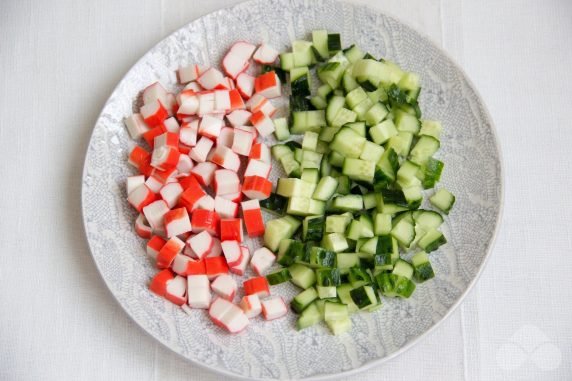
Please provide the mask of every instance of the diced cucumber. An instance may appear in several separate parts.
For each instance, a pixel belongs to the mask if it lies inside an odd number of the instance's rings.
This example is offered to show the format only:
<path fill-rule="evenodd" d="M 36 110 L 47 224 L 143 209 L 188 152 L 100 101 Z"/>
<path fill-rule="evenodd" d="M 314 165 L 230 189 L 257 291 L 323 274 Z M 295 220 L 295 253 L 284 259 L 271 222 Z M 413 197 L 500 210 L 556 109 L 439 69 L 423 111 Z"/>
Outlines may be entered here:
<path fill-rule="evenodd" d="M 382 122 L 383 119 L 387 116 L 389 112 L 386 106 L 381 103 L 377 102 L 366 112 L 364 116 L 366 121 L 367 125 L 372 126 L 376 125 Z"/>
<path fill-rule="evenodd" d="M 423 135 L 430 136 L 436 139 L 440 139 L 440 135 L 442 131 L 442 126 L 440 122 L 431 120 L 423 120 L 421 123 L 421 128 L 419 132 L 420 135 Z"/>
<path fill-rule="evenodd" d="M 309 168 L 314 168 L 319 169 L 320 167 L 323 155 L 316 152 L 304 150 L 302 150 L 302 159 L 301 161 L 302 169 Z"/>
<path fill-rule="evenodd" d="M 318 77 L 322 82 L 327 84 L 334 89 L 338 88 L 345 70 L 348 64 L 347 60 L 344 62 L 333 62 L 331 61 L 322 66 L 318 68 L 317 73 Z"/>
<path fill-rule="evenodd" d="M 351 298 L 350 293 L 350 292 L 353 288 L 351 284 L 344 283 L 337 287 L 337 296 L 340 300 L 340 301 L 346 305 L 350 314 L 358 311 L 358 308 Z"/>
<path fill-rule="evenodd" d="M 298 134 L 302 133 L 306 131 L 318 131 L 321 127 L 326 125 L 326 121 L 325 114 L 324 110 L 309 110 L 307 111 L 296 111 L 292 112 L 292 126 L 290 132 L 293 134 Z"/>
<path fill-rule="evenodd" d="M 264 236 L 264 245 L 272 251 L 276 251 L 282 239 L 291 238 L 301 224 L 301 222 L 294 218 L 289 216 L 285 216 L 280 218 L 268 221 L 266 225 Z"/>
<path fill-rule="evenodd" d="M 360 211 L 363 207 L 363 197 L 360 195 L 350 194 L 352 195 L 338 196 L 334 197 L 332 207 L 335 210 L 354 212 Z M 340 178 L 337 179 L 340 180 Z"/>
<path fill-rule="evenodd" d="M 392 273 L 396 275 L 402 276 L 408 278 L 406 279 L 411 279 L 413 275 L 414 269 L 412 265 L 404 260 L 400 259 L 398 260 L 397 260 L 393 268 Z"/>
<path fill-rule="evenodd" d="M 346 101 L 344 97 L 335 95 L 329 99 L 328 105 L 326 109 L 326 120 L 329 126 L 332 126 L 335 119 L 337 115 L 344 106 Z"/>
<path fill-rule="evenodd" d="M 383 144 L 391 138 L 397 136 L 398 132 L 392 120 L 389 119 L 375 125 L 369 129 L 369 133 L 374 143 L 379 144 Z"/>
<path fill-rule="evenodd" d="M 363 137 L 366 137 L 366 133 L 365 124 L 364 122 L 349 122 L 351 123 L 346 123 L 344 126 L 352 129 L 358 134 Z"/>
<path fill-rule="evenodd" d="M 326 30 L 313 30 L 312 33 L 312 39 L 313 45 L 319 54 L 323 59 L 327 59 L 329 57 L 328 44 L 328 34 Z"/>
<path fill-rule="evenodd" d="M 377 235 L 385 235 L 390 234 L 392 227 L 392 218 L 390 214 L 377 213 L 376 215 L 375 213 L 374 226 L 374 234 Z"/>
<path fill-rule="evenodd" d="M 397 180 L 402 187 L 407 187 L 417 185 L 421 183 L 417 177 L 417 174 L 420 169 L 419 165 L 416 164 L 408 160 L 405 160 L 397 172 Z"/>
<path fill-rule="evenodd" d="M 395 125 L 398 131 L 403 132 L 407 132 L 415 134 L 419 133 L 420 127 L 420 122 L 416 117 L 405 112 L 400 110 L 395 110 L 394 115 Z"/>
<path fill-rule="evenodd" d="M 330 233 L 324 235 L 322 241 L 322 245 L 326 250 L 330 250 L 334 252 L 342 252 L 348 249 L 349 247 L 348 243 L 344 235 L 337 233 Z"/>
<path fill-rule="evenodd" d="M 318 169 L 314 168 L 306 168 L 302 170 L 300 179 L 303 181 L 310 183 L 317 184 L 320 179 L 320 172 Z"/>
<path fill-rule="evenodd" d="M 303 255 L 304 251 L 304 244 L 296 240 L 284 239 L 280 241 L 277 258 L 277 263 L 278 263 L 284 266 L 289 266 L 295 262 Z"/>
<path fill-rule="evenodd" d="M 305 308 L 300 315 L 296 322 L 296 329 L 301 330 L 307 328 L 320 322 L 324 320 L 323 315 L 320 311 L 316 302 L 314 302 Z"/>
<path fill-rule="evenodd" d="M 376 165 L 376 170 L 374 176 L 374 190 L 379 191 L 385 188 L 394 181 L 396 177 L 396 173 L 398 166 L 398 157 L 393 149 L 389 148 L 383 154 L 381 158 Z"/>
<path fill-rule="evenodd" d="M 366 139 L 358 134 L 350 128 L 342 127 L 335 136 L 333 140 L 330 144 L 330 148 L 335 151 L 341 154 L 346 158 L 359 158 L 365 144 Z"/>
<path fill-rule="evenodd" d="M 316 289 L 312 287 L 310 287 L 299 293 L 297 296 L 292 299 L 291 306 L 293 310 L 297 313 L 301 313 L 318 298 L 318 295 Z M 314 272 L 310 270 L 314 276 Z"/>
<path fill-rule="evenodd" d="M 344 55 L 345 55 L 349 62 L 353 63 L 357 61 L 358 59 L 362 59 L 364 55 L 363 51 L 357 46 L 357 45 L 353 44 L 351 46 L 343 50 Z"/>
<path fill-rule="evenodd" d="M 284 197 L 298 197 L 311 198 L 317 186 L 314 184 L 295 178 L 279 178 L 276 193 L 277 194 Z"/>
<path fill-rule="evenodd" d="M 352 110 L 360 103 L 364 100 L 367 99 L 367 93 L 360 87 L 358 87 L 348 93 L 345 98 L 345 102 Z"/>
<path fill-rule="evenodd" d="M 405 220 L 401 220 L 393 227 L 391 231 L 391 235 L 404 247 L 408 248 L 415 237 L 415 232 L 414 225 L 409 222 Z"/>
<path fill-rule="evenodd" d="M 333 196 L 338 186 L 338 180 L 330 176 L 325 176 L 320 179 L 311 197 L 316 200 L 327 201 Z"/>
<path fill-rule="evenodd" d="M 301 167 L 299 163 L 295 158 L 293 153 L 291 152 L 288 154 L 286 154 L 282 156 L 279 160 L 284 170 L 287 174 L 289 176 L 299 176 L 301 171 Z"/>
<path fill-rule="evenodd" d="M 438 140 L 430 136 L 421 136 L 415 145 L 412 149 L 410 153 L 410 160 L 414 163 L 420 165 L 424 165 L 430 158 L 439 148 L 440 144 Z"/>
<path fill-rule="evenodd" d="M 341 175 L 337 177 L 338 183 L 338 189 L 337 187 L 336 192 L 340 195 L 348 195 L 350 192 L 350 182 L 349 177 L 348 177 L 344 175 Z"/>
<path fill-rule="evenodd" d="M 284 156 L 288 155 L 292 155 L 292 150 L 287 146 L 283 144 L 275 144 L 271 149 L 272 156 L 277 160 L 279 160 Z"/>
<path fill-rule="evenodd" d="M 328 143 L 332 141 L 337 133 L 340 129 L 339 127 L 325 127 L 321 129 L 319 137 L 320 140 Z"/>
<path fill-rule="evenodd" d="M 421 210 L 414 212 L 413 217 L 415 219 L 415 223 L 420 225 L 426 229 L 430 229 L 432 228 L 436 229 L 440 227 L 443 222 L 443 218 L 438 212 L 426 210 Z"/>
<path fill-rule="evenodd" d="M 325 219 L 323 215 L 316 216 L 307 216 L 303 221 L 303 231 L 302 236 L 304 241 L 317 241 L 321 240 L 324 232 L 324 223 Z"/>
<path fill-rule="evenodd" d="M 348 93 L 353 90 L 361 86 L 359 84 L 354 78 L 352 73 L 353 69 L 353 64 L 350 64 L 346 69 L 342 77 L 342 85 L 344 89 L 345 92 Z"/>
<path fill-rule="evenodd" d="M 396 153 L 400 156 L 405 157 L 409 154 L 413 138 L 413 134 L 409 132 L 398 132 L 397 135 L 390 138 L 387 144 L 386 149 L 393 148 Z"/>
<path fill-rule="evenodd" d="M 384 204 L 392 204 L 403 207 L 408 208 L 408 203 L 404 195 L 402 190 L 398 190 L 382 189 L 381 192 Z"/>
<path fill-rule="evenodd" d="M 373 282 L 370 275 L 365 269 L 355 266 L 357 267 L 350 267 L 348 277 L 350 283 L 353 288 L 356 288 L 365 285 L 369 285 Z"/>
<path fill-rule="evenodd" d="M 415 185 L 410 187 L 404 188 L 402 189 L 403 193 L 408 205 L 408 209 L 417 209 L 421 205 L 423 198 L 422 191 L 422 187 L 419 185 Z"/>
<path fill-rule="evenodd" d="M 425 189 L 429 189 L 434 187 L 437 182 L 439 181 L 442 171 L 444 167 L 444 163 L 438 160 L 430 157 L 422 168 L 422 185 Z"/>
<path fill-rule="evenodd" d="M 336 258 L 336 264 L 342 274 L 348 273 L 350 268 L 354 267 L 359 265 L 359 256 L 355 253 L 337 253 Z"/>
<path fill-rule="evenodd" d="M 316 280 L 315 276 L 315 272 L 310 268 L 301 264 L 295 263 L 288 267 L 291 277 L 291 282 L 297 286 L 304 289 L 308 289 L 315 284 Z"/>
<path fill-rule="evenodd" d="M 421 251 L 412 256 L 411 261 L 414 268 L 414 272 L 415 278 L 418 282 L 423 282 L 430 279 L 434 277 L 434 271 L 428 257 L 427 252 Z"/>
<path fill-rule="evenodd" d="M 274 272 L 267 275 L 266 276 L 267 281 L 271 285 L 275 285 L 287 282 L 288 281 L 292 278 L 288 269 L 284 268 L 282 269 Z"/>
<path fill-rule="evenodd" d="M 357 115 L 355 112 L 345 108 L 341 108 L 337 113 L 335 117 L 331 122 L 331 126 L 335 127 L 339 127 L 356 121 L 357 117 Z"/>
<path fill-rule="evenodd" d="M 344 233 L 348 225 L 352 221 L 352 217 L 350 213 L 346 213 L 341 215 L 327 215 L 325 223 L 325 233 Z"/>
<path fill-rule="evenodd" d="M 368 111 L 373 107 L 374 103 L 368 96 L 366 99 L 365 99 L 353 108 L 353 110 L 357 115 L 357 119 L 360 121 L 365 121 L 365 117 Z"/>
<path fill-rule="evenodd" d="M 331 55 L 341 50 L 341 38 L 339 33 L 330 33 L 329 32 L 327 41 L 329 54 Z"/>
<path fill-rule="evenodd" d="M 429 199 L 432 205 L 436 207 L 442 211 L 446 214 L 448 214 L 452 207 L 455 202 L 455 196 L 445 188 L 441 188 L 432 196 Z"/>
<path fill-rule="evenodd" d="M 350 178 L 354 180 L 367 182 L 368 183 L 372 183 L 374 178 L 376 163 L 372 161 L 368 161 L 359 159 L 350 158 L 346 158 L 343 165 L 342 169 L 342 173 Z"/>
<path fill-rule="evenodd" d="M 327 104 L 326 100 L 319 96 L 313 96 L 310 98 L 310 102 L 315 109 L 320 110 L 324 110 L 327 108 Z"/>
<path fill-rule="evenodd" d="M 377 207 L 377 195 L 374 193 L 368 193 L 363 195 L 363 199 L 364 207 L 365 210 L 369 210 Z"/>
<path fill-rule="evenodd" d="M 447 242 L 442 232 L 441 232 L 436 229 L 431 229 L 418 241 L 417 246 L 423 250 L 428 253 L 437 250 L 439 247 Z"/>
<path fill-rule="evenodd" d="M 310 259 L 309 263 L 311 267 L 315 268 L 328 267 L 332 267 L 335 265 L 336 253 L 332 251 L 327 250 L 321 247 L 311 247 L 310 254 Z"/>
<path fill-rule="evenodd" d="M 363 309 L 370 306 L 377 304 L 377 299 L 375 295 L 375 292 L 371 286 L 360 286 L 350 291 L 350 295 L 353 301 L 359 309 Z"/>
<path fill-rule="evenodd" d="M 310 198 L 297 196 L 294 196 L 289 199 L 287 209 L 287 213 L 292 215 L 301 216 L 306 216 L 323 214 L 325 210 L 325 202 L 316 200 Z"/>
<path fill-rule="evenodd" d="M 303 138 L 302 143 L 302 149 L 311 151 L 315 151 L 317 146 L 319 134 L 311 131 L 306 131 Z"/>

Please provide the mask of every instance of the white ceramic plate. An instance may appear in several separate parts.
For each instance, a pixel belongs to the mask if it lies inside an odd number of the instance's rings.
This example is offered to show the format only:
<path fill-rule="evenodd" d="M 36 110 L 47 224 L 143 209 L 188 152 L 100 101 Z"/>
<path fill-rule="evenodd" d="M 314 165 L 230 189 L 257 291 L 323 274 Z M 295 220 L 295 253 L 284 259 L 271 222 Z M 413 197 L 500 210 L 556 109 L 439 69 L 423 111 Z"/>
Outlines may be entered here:
<path fill-rule="evenodd" d="M 379 363 L 405 350 L 444 319 L 461 300 L 476 280 L 492 246 L 502 207 L 502 185 L 500 155 L 492 122 L 475 89 L 459 67 L 442 51 L 427 39 L 397 20 L 363 6 L 355 6 L 329 0 L 308 1 L 298 0 L 258 0 L 215 12 L 192 22 L 163 40 L 140 59 L 121 81 L 107 102 L 95 126 L 86 157 L 82 193 L 85 229 L 94 259 L 107 285 L 124 309 L 143 329 L 170 349 L 195 363 L 226 375 L 247 378 L 320 378 L 354 372 Z M 133 172 L 125 160 L 132 144 L 121 120 L 136 110 L 138 91 L 157 79 L 172 90 L 177 89 L 175 71 L 180 64 L 195 63 L 218 65 L 222 54 L 235 40 L 266 41 L 277 48 L 286 49 L 292 39 L 307 38 L 311 30 L 321 28 L 341 33 L 344 47 L 354 42 L 375 56 L 388 58 L 406 69 L 421 74 L 423 88 L 420 102 L 425 117 L 441 120 L 444 126 L 440 156 L 446 164 L 441 184 L 457 194 L 457 203 L 443 226 L 449 243 L 431 256 L 436 272 L 436 278 L 418 287 L 412 298 L 405 300 L 384 299 L 384 307 L 377 312 L 354 314 L 351 334 L 334 336 L 322 325 L 298 332 L 294 329 L 294 315 L 269 323 L 256 320 L 242 334 L 230 335 L 215 327 L 201 311 L 189 316 L 179 308 L 151 294 L 146 286 L 156 271 L 144 253 L 144 241 L 136 237 L 132 227 L 135 215 L 126 201 L 124 181 Z M 272 291 L 291 297 L 294 289 L 289 286 L 278 286 Z"/>

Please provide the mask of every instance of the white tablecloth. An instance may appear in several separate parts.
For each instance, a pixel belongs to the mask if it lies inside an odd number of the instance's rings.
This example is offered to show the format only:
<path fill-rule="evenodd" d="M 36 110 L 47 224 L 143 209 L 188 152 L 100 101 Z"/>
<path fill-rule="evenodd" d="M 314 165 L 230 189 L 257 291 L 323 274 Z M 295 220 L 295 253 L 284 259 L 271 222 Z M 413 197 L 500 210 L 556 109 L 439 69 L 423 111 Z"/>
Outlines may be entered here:
<path fill-rule="evenodd" d="M 105 287 L 92 261 L 82 230 L 80 206 L 80 181 L 83 157 L 95 119 L 116 83 L 141 55 L 163 37 L 193 19 L 237 1 L 150 0 L 100 1 L 56 1 L 4 0 L 0 2 L 0 296 L 0 380 L 153 380 L 176 379 L 217 380 L 221 377 L 185 362 L 149 337 L 128 318 Z M 362 374 L 360 380 L 425 380 L 435 379 L 496 380 L 519 379 L 552 380 L 572 379 L 572 156 L 572 1 L 562 0 L 483 1 L 457 0 L 374 1 L 359 0 L 408 22 L 443 46 L 464 67 L 483 96 L 496 123 L 503 152 L 506 185 L 504 217 L 494 252 L 479 282 L 459 309 L 426 339 L 401 356 Z"/>

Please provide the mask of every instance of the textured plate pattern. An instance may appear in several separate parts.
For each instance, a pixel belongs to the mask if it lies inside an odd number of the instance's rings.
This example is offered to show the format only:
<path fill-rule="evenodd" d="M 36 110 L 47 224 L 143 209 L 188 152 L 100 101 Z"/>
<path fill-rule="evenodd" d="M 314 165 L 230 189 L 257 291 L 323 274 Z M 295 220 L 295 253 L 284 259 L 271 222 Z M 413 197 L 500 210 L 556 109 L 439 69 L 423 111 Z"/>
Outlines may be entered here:
<path fill-rule="evenodd" d="M 96 125 L 87 152 L 83 181 L 83 210 L 86 233 L 95 260 L 109 288 L 123 307 L 147 332 L 174 351 L 198 364 L 229 375 L 243 377 L 283 379 L 326 376 L 351 371 L 398 353 L 440 321 L 457 304 L 476 278 L 491 247 L 501 207 L 502 193 L 500 158 L 491 121 L 482 102 L 459 68 L 440 50 L 418 33 L 394 19 L 364 7 L 324 0 L 260 1 L 241 4 L 233 8 L 219 11 L 192 22 L 156 45 L 129 71 L 108 100 Z M 234 41 L 242 39 L 254 42 L 265 40 L 280 49 L 287 48 L 291 39 L 307 37 L 311 29 L 324 28 L 342 33 L 344 46 L 353 41 L 376 56 L 383 56 L 421 75 L 423 88 L 421 102 L 425 117 L 442 120 L 445 129 L 440 156 L 446 163 L 442 184 L 457 194 L 457 204 L 443 227 L 451 243 L 432 255 L 437 276 L 434 280 L 422 285 L 409 301 L 384 299 L 385 306 L 376 313 L 354 315 L 352 334 L 334 337 L 322 326 L 297 332 L 293 328 L 294 316 L 270 323 L 254 320 L 246 332 L 238 335 L 228 335 L 211 324 L 205 314 L 199 311 L 190 316 L 175 306 L 152 295 L 146 287 L 155 270 L 145 255 L 143 241 L 135 236 L 132 227 L 135 215 L 126 201 L 124 179 L 133 172 L 126 162 L 127 153 L 133 144 L 122 123 L 123 118 L 133 112 L 138 92 L 156 79 L 172 89 L 176 88 L 175 69 L 182 63 L 218 64 L 221 55 Z M 294 292 L 292 287 L 280 286 L 275 290 L 289 298 Z"/>

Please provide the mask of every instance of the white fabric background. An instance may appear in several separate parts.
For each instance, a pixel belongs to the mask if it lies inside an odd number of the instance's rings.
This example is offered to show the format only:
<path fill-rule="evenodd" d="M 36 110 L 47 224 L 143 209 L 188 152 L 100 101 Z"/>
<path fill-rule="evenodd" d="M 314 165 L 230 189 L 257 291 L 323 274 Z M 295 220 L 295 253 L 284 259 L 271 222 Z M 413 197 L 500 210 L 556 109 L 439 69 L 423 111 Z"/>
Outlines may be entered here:
<path fill-rule="evenodd" d="M 83 157 L 94 122 L 108 95 L 130 66 L 152 45 L 187 22 L 216 9 L 234 4 L 236 0 L 63 1 L 1 0 L 0 5 L 0 317 L 0 380 L 146 380 L 187 379 L 210 381 L 221 377 L 185 362 L 143 333 L 119 307 L 100 279 L 85 242 L 80 211 L 80 181 Z M 410 23 L 442 46 L 463 66 L 480 91 L 496 123 L 504 156 L 506 187 L 504 217 L 494 252 L 479 282 L 459 309 L 426 339 L 406 353 L 359 376 L 360 380 L 508 380 L 572 380 L 572 160 L 569 153 L 572 146 L 572 1 L 562 0 L 508 0 L 486 1 L 455 0 L 361 1 Z"/>

